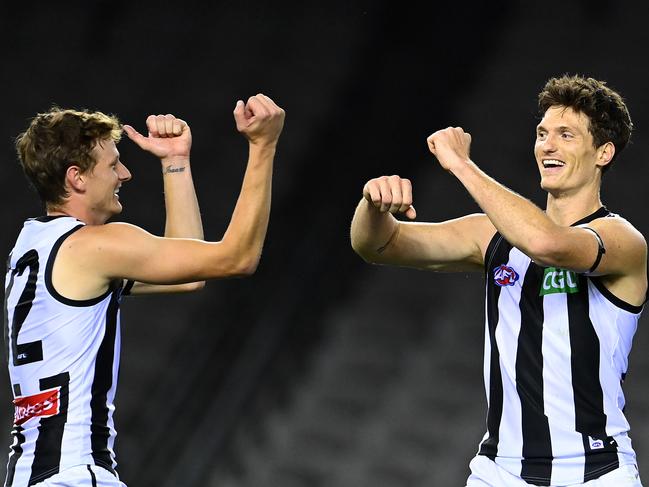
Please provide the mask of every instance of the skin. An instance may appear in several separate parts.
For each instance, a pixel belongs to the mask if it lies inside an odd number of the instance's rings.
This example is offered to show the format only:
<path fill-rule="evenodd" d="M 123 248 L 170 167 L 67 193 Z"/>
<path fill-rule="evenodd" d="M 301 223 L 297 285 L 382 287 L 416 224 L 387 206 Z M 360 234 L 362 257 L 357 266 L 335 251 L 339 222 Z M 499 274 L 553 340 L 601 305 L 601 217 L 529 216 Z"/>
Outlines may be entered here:
<path fill-rule="evenodd" d="M 206 279 L 249 276 L 256 270 L 265 238 L 270 211 L 273 161 L 285 114 L 269 97 L 259 94 L 236 104 L 234 116 L 238 131 L 249 141 L 249 157 L 239 197 L 226 232 L 220 241 L 203 241 L 202 223 L 191 174 L 190 156 L 191 132 L 187 123 L 169 114 L 147 117 L 148 136 L 144 136 L 128 125 L 123 128 L 128 137 L 141 148 L 161 159 L 165 193 L 166 221 L 164 237 L 155 236 L 136 226 L 123 223 L 106 223 L 111 217 L 120 213 L 119 188 L 131 179 L 131 174 L 121 160 L 115 143 L 111 140 L 98 141 L 94 149 L 96 164 L 93 169 L 84 173 L 75 165 L 67 170 L 65 184 L 69 195 L 61 206 L 48 209 L 48 214 L 72 216 L 88 224 L 65 240 L 58 253 L 53 270 L 53 284 L 59 293 L 70 299 L 90 299 L 104 293 L 116 278 L 136 281 L 132 293 L 184 292 L 202 288 Z"/>
<path fill-rule="evenodd" d="M 410 181 L 395 175 L 372 179 L 365 184 L 362 198 L 352 219 L 351 238 L 353 249 L 368 262 L 406 266 L 439 271 L 483 271 L 485 251 L 496 230 L 538 264 L 585 272 L 592 266 L 598 253 L 597 241 L 591 231 L 569 225 L 596 211 L 602 205 L 599 193 L 603 167 L 609 164 L 615 153 L 615 146 L 609 141 L 595 148 L 589 125 L 588 117 L 569 108 L 556 106 L 548 109 L 538 127 L 534 151 L 541 178 L 541 185 L 548 193 L 545 212 L 529 201 L 498 183 L 478 168 L 469 155 L 471 136 L 459 127 L 450 127 L 433 133 L 427 140 L 429 149 L 442 167 L 456 177 L 469 192 L 484 212 L 440 223 L 419 223 L 397 220 L 393 215 L 402 215 L 411 220 L 416 217 Z M 647 247 L 644 237 L 626 220 L 617 217 L 596 219 L 588 225 L 597 231 L 605 244 L 606 252 L 594 274 L 602 276 L 602 282 L 614 295 L 633 305 L 641 305 L 645 299 L 647 288 Z M 561 167 L 544 167 L 549 161 L 560 161 Z"/>

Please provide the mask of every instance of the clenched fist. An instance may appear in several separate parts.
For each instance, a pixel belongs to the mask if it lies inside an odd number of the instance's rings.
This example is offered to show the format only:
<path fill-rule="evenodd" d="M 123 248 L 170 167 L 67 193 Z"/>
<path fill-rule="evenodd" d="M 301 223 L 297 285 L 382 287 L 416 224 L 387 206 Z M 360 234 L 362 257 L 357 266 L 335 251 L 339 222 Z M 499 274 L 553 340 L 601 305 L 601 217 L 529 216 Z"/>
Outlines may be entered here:
<path fill-rule="evenodd" d="M 427 142 L 430 152 L 436 157 L 443 168 L 451 172 L 460 165 L 465 164 L 470 158 L 469 154 L 471 142 L 471 135 L 467 133 L 460 127 L 450 127 L 436 132 L 427 138 Z"/>
<path fill-rule="evenodd" d="M 234 110 L 234 116 L 237 128 L 252 144 L 262 146 L 275 146 L 283 128 L 285 113 L 283 109 L 276 105 L 272 99 L 263 94 L 259 94 L 250 97 L 245 104 L 241 99 L 237 103 Z"/>
<path fill-rule="evenodd" d="M 369 180 L 365 185 L 363 189 L 363 196 L 370 204 L 381 212 L 389 212 L 393 214 L 402 214 L 411 220 L 416 218 L 416 212 L 413 206 L 412 187 L 410 180 L 394 175 L 391 176 L 383 176 Z"/>

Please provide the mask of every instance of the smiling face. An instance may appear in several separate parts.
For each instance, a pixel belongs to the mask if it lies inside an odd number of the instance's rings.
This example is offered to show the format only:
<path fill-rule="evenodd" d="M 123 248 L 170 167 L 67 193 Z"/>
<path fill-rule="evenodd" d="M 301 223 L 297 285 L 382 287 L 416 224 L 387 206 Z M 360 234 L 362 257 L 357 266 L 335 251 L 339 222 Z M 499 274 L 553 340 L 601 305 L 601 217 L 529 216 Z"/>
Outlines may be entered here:
<path fill-rule="evenodd" d="M 131 173 L 119 159 L 120 155 L 113 140 L 107 139 L 98 142 L 93 150 L 93 155 L 96 161 L 95 165 L 83 175 L 85 182 L 85 197 L 87 209 L 95 224 L 104 223 L 111 217 L 122 212 L 122 206 L 119 200 L 118 193 L 122 183 L 131 179 Z"/>
<path fill-rule="evenodd" d="M 585 187 L 592 187 L 598 190 L 601 179 L 601 168 L 608 164 L 614 152 L 613 146 L 609 141 L 596 149 L 594 145 L 594 139 L 589 130 L 589 120 L 587 116 L 570 108 L 559 106 L 552 106 L 545 113 L 543 118 L 537 127 L 536 141 L 534 150 L 537 163 L 541 176 L 541 187 L 553 195 L 575 194 Z"/>

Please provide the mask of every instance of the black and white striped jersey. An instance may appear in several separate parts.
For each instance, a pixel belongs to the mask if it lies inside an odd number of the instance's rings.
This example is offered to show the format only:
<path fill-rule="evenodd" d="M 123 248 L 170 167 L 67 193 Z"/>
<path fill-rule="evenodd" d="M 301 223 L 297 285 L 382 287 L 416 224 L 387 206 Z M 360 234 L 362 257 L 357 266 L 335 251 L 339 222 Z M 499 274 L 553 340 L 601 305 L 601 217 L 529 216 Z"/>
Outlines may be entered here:
<path fill-rule="evenodd" d="M 488 402 L 487 431 L 477 453 L 486 456 L 513 474 L 534 485 L 564 485 L 580 483 L 597 478 L 621 465 L 635 464 L 635 454 L 628 435 L 629 425 L 623 413 L 625 402 L 622 385 L 627 370 L 629 352 L 642 308 L 622 301 L 604 287 L 598 278 L 562 269 L 538 265 L 497 233 L 490 243 L 486 255 L 486 322 L 484 376 Z M 616 217 L 603 208 L 573 225 L 582 225 L 601 217 Z"/>
<path fill-rule="evenodd" d="M 52 284 L 52 270 L 58 249 L 68 236 L 83 226 L 82 222 L 70 217 L 45 217 L 26 221 L 9 258 L 5 286 L 5 338 L 10 380 L 13 387 L 15 414 L 5 487 L 21 487 L 35 484 L 68 467 L 86 464 L 96 464 L 113 472 L 116 465 L 113 448 L 115 437 L 113 421 L 114 401 L 119 361 L 120 338 L 119 325 L 119 302 L 121 294 L 121 281 L 98 298 L 82 301 L 70 300 L 58 294 Z"/>

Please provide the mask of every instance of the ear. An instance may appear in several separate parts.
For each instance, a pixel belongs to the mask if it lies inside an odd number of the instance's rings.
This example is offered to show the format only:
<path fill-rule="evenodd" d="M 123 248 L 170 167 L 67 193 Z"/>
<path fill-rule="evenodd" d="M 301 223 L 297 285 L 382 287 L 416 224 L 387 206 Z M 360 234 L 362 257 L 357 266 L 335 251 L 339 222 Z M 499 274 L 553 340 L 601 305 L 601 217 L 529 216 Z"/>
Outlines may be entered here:
<path fill-rule="evenodd" d="M 85 175 L 78 166 L 73 165 L 68 167 L 66 171 L 65 178 L 65 184 L 66 188 L 71 192 L 83 193 L 85 190 L 86 179 Z"/>
<path fill-rule="evenodd" d="M 608 165 L 611 161 L 615 153 L 615 147 L 613 143 L 609 141 L 600 146 L 597 150 L 597 165 L 601 167 Z"/>

